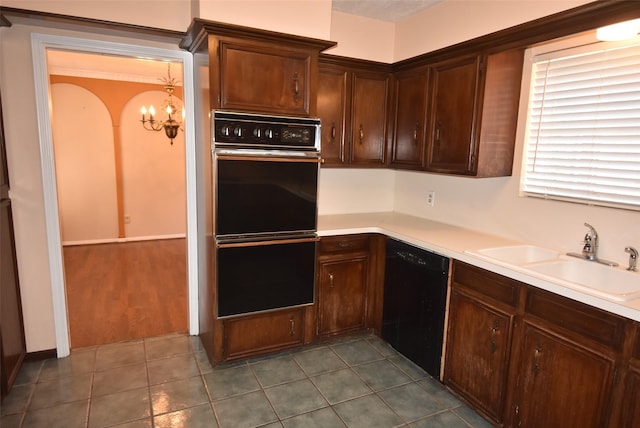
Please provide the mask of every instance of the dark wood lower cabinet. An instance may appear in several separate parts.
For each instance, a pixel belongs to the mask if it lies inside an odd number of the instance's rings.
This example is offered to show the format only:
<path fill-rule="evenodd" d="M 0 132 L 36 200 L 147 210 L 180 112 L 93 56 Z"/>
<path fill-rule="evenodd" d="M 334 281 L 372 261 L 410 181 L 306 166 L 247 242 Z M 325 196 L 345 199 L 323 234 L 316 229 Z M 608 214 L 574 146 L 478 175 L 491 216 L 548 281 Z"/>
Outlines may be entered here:
<path fill-rule="evenodd" d="M 444 382 L 465 399 L 476 409 L 496 423 L 501 423 L 503 419 L 507 387 L 507 379 L 514 322 L 521 286 L 518 282 L 467 264 L 454 261 L 452 273 L 452 286 L 449 307 L 448 338 L 445 363 Z"/>
<path fill-rule="evenodd" d="M 516 384 L 512 426 L 556 428 L 571 428 L 605 427 L 610 413 L 610 404 L 615 368 L 615 358 L 525 322 L 519 362 L 516 368 L 518 379 Z"/>
<path fill-rule="evenodd" d="M 449 323 L 456 328 L 450 328 L 448 342 L 445 375 L 445 382 L 465 398 L 483 413 L 495 421 L 501 422 L 504 405 L 511 334 L 512 315 L 463 294 L 454 289 L 451 294 Z"/>
<path fill-rule="evenodd" d="M 362 330 L 368 326 L 368 307 L 373 301 L 370 291 L 370 238 L 366 235 L 357 235 L 353 236 L 339 236 L 322 238 L 319 247 L 317 289 L 317 336 L 329 336 Z"/>
<path fill-rule="evenodd" d="M 631 320 L 460 262 L 454 261 L 449 316 L 444 382 L 473 408 L 483 414 L 498 426 L 531 428 L 640 427 L 640 326 Z"/>
<path fill-rule="evenodd" d="M 368 255 L 363 254 L 354 256 L 344 260 L 336 260 L 323 262 L 319 264 L 318 299 L 319 305 L 321 309 L 318 314 L 318 335 L 337 334 L 353 330 L 358 330 L 364 328 L 366 304 L 366 274 L 368 266 Z"/>
<path fill-rule="evenodd" d="M 233 360 L 298 346 L 303 344 L 305 324 L 304 319 L 305 307 L 277 311 L 228 319 L 222 321 L 224 334 L 223 347 L 224 360 Z"/>

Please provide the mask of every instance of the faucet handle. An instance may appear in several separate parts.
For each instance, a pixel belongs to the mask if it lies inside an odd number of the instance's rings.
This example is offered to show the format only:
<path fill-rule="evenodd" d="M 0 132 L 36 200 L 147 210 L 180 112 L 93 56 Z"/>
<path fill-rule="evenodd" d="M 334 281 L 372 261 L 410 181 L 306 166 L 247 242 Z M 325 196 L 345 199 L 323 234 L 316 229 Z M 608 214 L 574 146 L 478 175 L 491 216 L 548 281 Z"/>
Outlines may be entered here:
<path fill-rule="evenodd" d="M 633 247 L 629 247 L 631 246 L 625 248 L 625 252 L 629 253 L 629 265 L 627 269 L 627 270 L 632 271 L 636 271 L 637 269 L 637 265 L 638 251 Z"/>

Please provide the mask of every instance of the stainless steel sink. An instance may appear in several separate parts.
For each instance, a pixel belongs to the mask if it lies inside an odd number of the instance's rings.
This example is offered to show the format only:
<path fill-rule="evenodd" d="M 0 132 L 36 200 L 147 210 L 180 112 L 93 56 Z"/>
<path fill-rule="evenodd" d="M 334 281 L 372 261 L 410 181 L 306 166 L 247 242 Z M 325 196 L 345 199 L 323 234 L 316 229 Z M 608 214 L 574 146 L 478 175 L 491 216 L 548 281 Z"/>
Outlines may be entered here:
<path fill-rule="evenodd" d="M 628 301 L 640 298 L 640 274 L 636 272 L 630 272 L 625 270 L 588 261 L 574 260 L 560 260 L 537 264 L 526 267 L 530 270 L 548 277 L 552 280 L 560 280 L 568 286 L 592 294 L 619 301 Z"/>

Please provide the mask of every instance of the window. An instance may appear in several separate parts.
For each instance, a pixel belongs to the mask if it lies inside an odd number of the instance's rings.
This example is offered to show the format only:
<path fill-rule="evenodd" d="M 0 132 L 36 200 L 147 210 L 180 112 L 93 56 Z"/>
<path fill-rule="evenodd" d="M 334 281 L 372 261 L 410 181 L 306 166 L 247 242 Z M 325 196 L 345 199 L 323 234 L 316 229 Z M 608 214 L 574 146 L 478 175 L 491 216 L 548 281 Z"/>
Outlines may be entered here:
<path fill-rule="evenodd" d="M 636 40 L 634 45 L 627 45 L 598 43 L 534 56 L 530 94 L 521 190 L 524 195 L 640 210 L 640 43 Z"/>

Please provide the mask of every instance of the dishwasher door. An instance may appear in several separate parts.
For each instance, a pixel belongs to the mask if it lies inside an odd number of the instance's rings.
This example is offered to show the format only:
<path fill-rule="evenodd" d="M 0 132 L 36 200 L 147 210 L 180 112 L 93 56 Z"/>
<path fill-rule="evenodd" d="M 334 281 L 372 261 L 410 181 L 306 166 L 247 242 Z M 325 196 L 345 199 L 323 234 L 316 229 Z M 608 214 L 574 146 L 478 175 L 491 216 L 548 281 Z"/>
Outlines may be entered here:
<path fill-rule="evenodd" d="M 388 239 L 386 246 L 386 259 L 382 337 L 398 351 L 417 364 L 435 378 L 439 379 L 442 353 L 449 262 L 448 258 L 393 239 Z"/>

